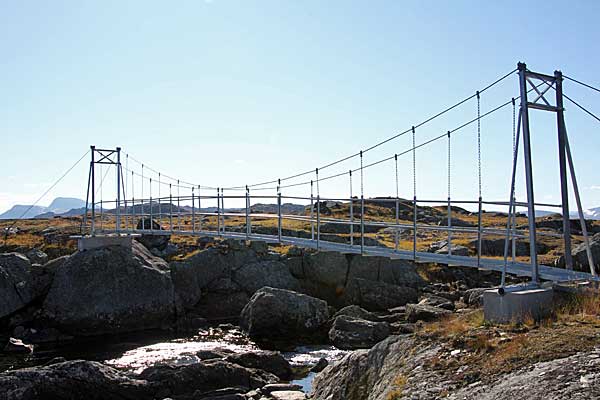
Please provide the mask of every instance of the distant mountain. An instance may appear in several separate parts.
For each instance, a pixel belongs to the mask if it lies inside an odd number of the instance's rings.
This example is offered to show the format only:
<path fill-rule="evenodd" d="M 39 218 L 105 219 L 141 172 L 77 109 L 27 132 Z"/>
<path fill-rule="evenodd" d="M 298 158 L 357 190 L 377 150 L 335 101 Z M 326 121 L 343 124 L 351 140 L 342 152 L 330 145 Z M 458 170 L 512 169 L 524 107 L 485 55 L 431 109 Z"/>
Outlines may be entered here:
<path fill-rule="evenodd" d="M 59 198 L 54 199 L 51 204 L 47 208 L 47 210 L 56 214 L 60 214 L 68 212 L 69 210 L 76 209 L 85 208 L 85 201 L 77 198 L 57 197 Z"/>
<path fill-rule="evenodd" d="M 596 208 L 589 209 L 584 211 L 585 218 L 588 219 L 600 220 L 600 207 L 596 207 Z"/>
<path fill-rule="evenodd" d="M 85 201 L 80 199 L 74 198 L 58 197 L 52 201 L 48 207 L 43 206 L 15 205 L 9 210 L 0 215 L 0 219 L 36 218 L 50 218 L 54 216 L 65 214 L 70 215 L 77 215 L 82 214 L 85 207 Z M 31 207 L 29 211 L 25 211 Z M 77 212 L 77 210 L 81 210 L 81 212 Z"/>
<path fill-rule="evenodd" d="M 27 209 L 32 206 L 28 205 L 16 205 L 4 213 L 0 214 L 0 219 L 8 219 L 29 218 L 33 218 L 38 215 L 47 211 L 47 207 L 41 206 L 33 206 L 28 212 Z M 22 214 L 26 212 L 26 214 Z"/>

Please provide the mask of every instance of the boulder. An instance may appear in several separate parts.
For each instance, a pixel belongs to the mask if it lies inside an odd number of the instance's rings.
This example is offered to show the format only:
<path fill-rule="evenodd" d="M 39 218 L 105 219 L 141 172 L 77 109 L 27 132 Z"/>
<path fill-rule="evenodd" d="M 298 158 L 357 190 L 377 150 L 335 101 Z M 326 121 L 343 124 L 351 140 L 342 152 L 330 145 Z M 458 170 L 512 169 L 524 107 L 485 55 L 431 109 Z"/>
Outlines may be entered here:
<path fill-rule="evenodd" d="M 489 239 L 484 238 L 481 242 L 482 255 L 500 257 L 504 255 L 505 243 L 505 238 Z M 516 243 L 516 256 L 530 256 L 530 249 L 529 242 L 517 240 Z M 551 249 L 551 247 L 538 241 L 537 244 L 537 254 L 547 254 Z M 469 246 L 476 250 L 479 242 L 475 239 L 470 242 Z M 509 256 L 511 253 L 511 248 L 509 245 Z"/>
<path fill-rule="evenodd" d="M 233 270 L 238 269 L 247 264 L 259 262 L 255 252 L 247 248 L 241 248 L 237 250 L 232 249 L 227 246 L 220 246 L 218 247 L 211 247 L 193 254 L 182 261 L 171 262 L 170 267 L 174 286 L 178 297 L 185 308 L 193 308 L 199 303 L 203 296 L 203 291 L 210 292 L 209 286 L 219 289 L 220 285 L 214 284 L 218 281 L 224 279 L 231 281 Z M 242 289 L 237 285 L 238 290 Z"/>
<path fill-rule="evenodd" d="M 275 375 L 282 380 L 290 380 L 292 377 L 292 370 L 290 364 L 279 352 L 273 351 L 259 351 L 257 352 L 252 352 L 233 354 L 227 357 L 225 360 L 244 367 L 264 370 Z"/>
<path fill-rule="evenodd" d="M 394 285 L 383 282 L 356 278 L 349 280 L 347 287 L 343 294 L 343 299 L 346 304 L 356 304 L 370 311 L 376 311 L 385 310 L 404 305 L 411 302 L 416 302 L 417 298 L 417 290 L 411 287 Z"/>
<path fill-rule="evenodd" d="M 574 267 L 575 270 L 590 272 L 589 262 L 587 256 L 586 244 L 583 242 L 576 246 L 572 251 L 572 255 Z M 600 233 L 593 235 L 589 240 L 590 246 L 592 254 L 593 260 L 595 264 L 596 272 L 600 272 Z M 561 267 L 565 267 L 565 260 L 563 255 L 555 261 L 555 265 Z"/>
<path fill-rule="evenodd" d="M 8 315 L 27 306 L 35 298 L 35 292 L 31 274 L 31 263 L 24 255 L 17 253 L 2 253 L 0 256 L 0 318 Z"/>
<path fill-rule="evenodd" d="M 168 266 L 162 259 L 153 257 L 145 247 L 133 241 L 132 248 L 113 246 L 78 252 L 69 257 L 56 271 L 49 291 L 43 304 L 44 316 L 53 322 L 60 331 L 78 336 L 103 334 L 165 327 L 174 320 L 175 308 L 175 296 Z"/>
<path fill-rule="evenodd" d="M 483 305 L 483 293 L 490 288 L 474 288 L 470 289 L 466 289 L 464 299 L 467 305 L 473 307 L 478 307 Z"/>
<path fill-rule="evenodd" d="M 262 370 L 246 368 L 242 366 L 222 360 L 210 360 L 205 362 L 187 365 L 159 365 L 147 368 L 140 373 L 139 377 L 155 385 L 163 393 L 169 393 L 173 395 L 179 395 L 199 391 L 203 393 L 229 387 L 239 387 L 247 390 L 259 388 L 279 380 L 276 376 Z"/>
<path fill-rule="evenodd" d="M 341 349 L 345 349 L 350 350 L 364 348 L 369 348 L 388 337 L 390 333 L 390 328 L 387 322 L 375 322 L 343 315 L 336 317 L 329 333 L 329 337 L 333 345 Z"/>
<path fill-rule="evenodd" d="M 288 267 L 283 263 L 279 261 L 271 261 L 267 260 L 245 264 L 232 271 L 232 280 L 238 284 L 243 291 L 250 295 L 254 294 L 256 291 L 265 286 L 296 291 L 299 291 L 301 287 L 300 282 L 291 273 Z"/>
<path fill-rule="evenodd" d="M 346 316 L 365 320 L 369 321 L 378 322 L 380 318 L 376 315 L 356 305 L 351 305 L 343 308 L 334 314 L 333 319 L 334 319 L 340 316 Z"/>
<path fill-rule="evenodd" d="M 441 308 L 452 311 L 456 308 L 453 302 L 443 297 L 430 294 L 428 294 L 418 302 L 419 305 L 427 305 Z"/>
<path fill-rule="evenodd" d="M 424 321 L 431 321 L 439 319 L 443 317 L 452 313 L 451 311 L 438 307 L 424 304 L 407 304 L 406 309 L 406 317 L 409 322 Z"/>
<path fill-rule="evenodd" d="M 24 254 L 29 259 L 32 264 L 45 264 L 48 260 L 48 255 L 42 251 L 38 249 L 33 249 Z"/>
<path fill-rule="evenodd" d="M 142 244 L 149 250 L 155 249 L 159 251 L 164 251 L 169 243 L 170 239 L 170 235 L 148 235 L 142 234 L 140 238 L 135 239 Z M 145 218 L 139 220 L 136 227 L 137 230 L 148 230 L 163 231 L 164 229 L 161 225 L 154 220 L 149 218 Z"/>
<path fill-rule="evenodd" d="M 288 290 L 265 287 L 256 292 L 242 311 L 240 324 L 250 337 L 257 340 L 268 339 L 286 339 L 301 340 L 305 338 L 313 338 L 322 334 L 324 326 L 329 318 L 329 312 L 327 303 L 319 299 Z"/>
<path fill-rule="evenodd" d="M 0 373 L 0 398 L 5 399 L 33 400 L 42 399 L 80 399 L 99 400 L 152 399 L 154 392 L 144 380 L 132 377 L 123 372 L 97 362 L 79 360 L 62 362 L 46 366 L 19 369 Z"/>
<path fill-rule="evenodd" d="M 33 352 L 33 345 L 24 344 L 20 339 L 13 338 L 9 338 L 8 342 L 5 346 L 3 350 L 6 353 L 20 353 L 29 354 Z"/>
<path fill-rule="evenodd" d="M 427 251 L 439 254 L 448 254 L 448 243 L 446 239 L 441 241 L 432 243 Z M 451 249 L 452 255 L 463 256 L 469 256 L 469 250 L 467 247 L 454 244 L 452 244 Z"/>

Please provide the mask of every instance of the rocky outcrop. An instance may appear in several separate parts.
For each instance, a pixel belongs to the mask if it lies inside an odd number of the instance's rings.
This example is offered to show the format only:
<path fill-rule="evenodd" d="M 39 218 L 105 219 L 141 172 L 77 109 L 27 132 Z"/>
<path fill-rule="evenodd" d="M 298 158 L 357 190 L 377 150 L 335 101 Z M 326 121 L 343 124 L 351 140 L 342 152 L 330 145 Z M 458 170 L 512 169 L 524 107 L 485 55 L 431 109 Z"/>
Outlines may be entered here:
<path fill-rule="evenodd" d="M 332 344 L 338 348 L 349 350 L 364 348 L 369 348 L 388 337 L 390 333 L 390 328 L 387 322 L 375 322 L 343 315 L 336 317 L 329 332 L 329 337 Z"/>
<path fill-rule="evenodd" d="M 14 312 L 23 308 L 33 300 L 35 296 L 35 292 L 31 272 L 31 263 L 24 255 L 17 253 L 4 253 L 0 255 L 0 318 L 11 314 Z"/>
<path fill-rule="evenodd" d="M 432 321 L 437 320 L 452 313 L 452 312 L 446 309 L 439 307 L 426 304 L 408 304 L 406 307 L 406 317 L 409 322 L 424 321 Z"/>
<path fill-rule="evenodd" d="M 298 341 L 323 336 L 325 326 L 329 318 L 328 304 L 322 300 L 288 290 L 265 287 L 256 292 L 242 311 L 240 325 L 254 340 L 283 340 L 287 339 Z"/>
<path fill-rule="evenodd" d="M 572 251 L 573 264 L 575 270 L 590 272 L 589 262 L 587 256 L 586 244 L 583 242 L 575 247 Z M 595 264 L 596 272 L 600 271 L 600 233 L 593 235 L 589 240 L 591 253 Z M 555 261 L 555 265 L 561 267 L 565 266 L 564 254 Z"/>
<path fill-rule="evenodd" d="M 278 378 L 274 375 L 258 369 L 251 369 L 222 360 L 209 360 L 209 361 L 188 365 L 177 366 L 171 365 L 160 365 L 148 368 L 141 372 L 140 378 L 149 382 L 162 397 L 173 396 L 198 393 L 199 399 L 201 394 L 225 388 L 234 387 L 242 388 L 246 391 L 262 387 L 269 383 L 277 382 Z"/>
<path fill-rule="evenodd" d="M 393 307 L 416 301 L 416 289 L 423 285 L 423 280 L 417 273 L 414 263 L 402 260 L 392 260 L 382 257 L 365 257 L 334 252 L 318 252 L 314 253 L 304 253 L 299 256 L 289 256 L 285 261 L 293 275 L 301 281 L 304 293 L 326 300 L 330 304 L 339 308 L 353 304 L 358 305 L 368 310 L 379 310 Z"/>
<path fill-rule="evenodd" d="M 162 327 L 173 322 L 175 315 L 175 296 L 168 266 L 162 259 L 152 256 L 146 248 L 134 241 L 131 249 L 118 246 L 93 249 L 76 253 L 69 257 L 56 271 L 49 291 L 43 304 L 44 317 L 63 332 L 75 335 L 94 335 Z"/>
<path fill-rule="evenodd" d="M 507 400 L 511 400 L 526 397 L 530 399 L 547 399 L 551 400 L 574 399 L 600 399 L 600 349 L 596 349 L 590 352 L 582 352 L 569 357 L 535 364 L 529 367 L 509 373 L 490 385 L 471 385 L 452 395 L 449 399 Z"/>
<path fill-rule="evenodd" d="M 172 262 L 170 266 L 176 292 L 184 307 L 188 309 L 194 309 L 202 315 L 209 318 L 213 317 L 238 316 L 252 295 L 263 286 L 267 286 L 293 290 L 300 290 L 301 286 L 298 280 L 291 274 L 287 265 L 276 259 L 270 259 L 265 249 L 255 244 L 248 246 L 232 240 L 221 246 L 215 246 L 196 253 L 182 261 Z"/>
<path fill-rule="evenodd" d="M 155 391 L 146 381 L 132 377 L 122 372 L 97 362 L 78 360 L 64 362 L 47 366 L 28 368 L 5 372 L 0 375 L 0 400 L 73 399 L 80 399 L 101 400 L 150 399 Z"/>
<path fill-rule="evenodd" d="M 147 368 L 138 375 L 129 374 L 98 362 L 79 360 L 71 361 L 57 360 L 49 365 L 16 370 L 0 373 L 0 400 L 25 400 L 52 399 L 77 400 L 82 399 L 101 400 L 139 400 L 162 399 L 171 396 L 178 399 L 231 399 L 239 397 L 221 397 L 238 393 L 243 394 L 253 389 L 266 388 L 279 380 L 276 376 L 261 369 L 246 368 L 238 364 L 222 360 L 212 360 L 189 365 L 161 365 Z"/>
<path fill-rule="evenodd" d="M 45 264 L 49 259 L 48 255 L 42 251 L 38 249 L 33 249 L 29 251 L 24 255 L 30 260 L 31 264 Z"/>
<path fill-rule="evenodd" d="M 292 377 L 292 369 L 290 364 L 279 352 L 273 351 L 258 351 L 256 352 L 252 352 L 233 354 L 225 358 L 226 361 L 248 368 L 261 369 L 275 375 L 282 380 L 290 380 Z"/>
<path fill-rule="evenodd" d="M 316 376 L 313 385 L 312 397 L 316 399 L 339 400 L 385 400 L 388 393 L 394 389 L 392 383 L 404 368 L 414 367 L 429 355 L 429 351 L 422 351 L 422 346 L 417 345 L 415 341 L 408 337 L 392 336 L 368 350 L 356 350 L 346 355 L 342 360 L 329 366 Z"/>
<path fill-rule="evenodd" d="M 137 240 L 150 250 L 154 249 L 160 251 L 164 251 L 169 243 L 170 239 L 170 235 L 166 234 L 162 235 L 148 235 L 142 234 Z M 136 226 L 136 230 L 145 230 L 164 231 L 161 225 L 154 220 L 149 218 L 139 220 Z"/>

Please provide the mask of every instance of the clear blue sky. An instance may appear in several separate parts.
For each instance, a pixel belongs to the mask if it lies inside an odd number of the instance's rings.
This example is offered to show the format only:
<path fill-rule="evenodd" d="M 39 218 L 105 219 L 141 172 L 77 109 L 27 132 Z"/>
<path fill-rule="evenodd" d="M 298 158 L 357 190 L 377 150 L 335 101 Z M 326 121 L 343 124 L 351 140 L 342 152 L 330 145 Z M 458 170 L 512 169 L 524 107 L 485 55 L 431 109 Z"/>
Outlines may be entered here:
<path fill-rule="evenodd" d="M 517 61 L 525 61 L 532 70 L 549 73 L 556 70 L 599 86 L 600 3 L 596 1 L 483 2 L 467 1 L 251 1 L 209 0 L 184 2 L 106 1 L 1 2 L 0 9 L 0 120 L 1 141 L 0 212 L 16 203 L 30 203 L 93 144 L 102 147 L 122 146 L 126 152 L 169 175 L 206 185 L 237 185 L 290 175 L 357 151 L 417 123 L 513 69 Z M 510 107 L 482 122 L 483 197 L 506 200 L 509 187 L 512 114 Z M 585 208 L 600 205 L 600 178 L 597 169 L 600 146 L 600 124 L 568 104 L 566 116 Z M 559 202 L 556 139 L 552 116 L 536 113 L 532 122 L 537 201 Z M 454 138 L 452 197 L 473 199 L 477 197 L 476 131 L 473 125 Z M 447 197 L 445 140 L 418 151 L 418 197 Z M 395 194 L 393 162 L 365 172 L 365 195 Z M 448 117 L 417 132 L 417 144 L 475 117 L 476 104 L 472 101 Z M 88 166 L 83 162 L 42 204 L 61 194 L 84 198 Z M 483 112 L 518 93 L 516 75 L 482 97 Z M 600 95 L 565 83 L 565 92 L 600 114 Z M 407 149 L 411 139 L 405 136 L 365 156 L 365 163 Z M 400 196 L 412 197 L 411 157 L 400 159 Z M 321 184 L 322 195 L 347 195 L 348 184 L 346 177 Z M 323 175 L 358 167 L 356 159 L 326 171 Z M 284 193 L 308 195 L 307 188 Z"/>

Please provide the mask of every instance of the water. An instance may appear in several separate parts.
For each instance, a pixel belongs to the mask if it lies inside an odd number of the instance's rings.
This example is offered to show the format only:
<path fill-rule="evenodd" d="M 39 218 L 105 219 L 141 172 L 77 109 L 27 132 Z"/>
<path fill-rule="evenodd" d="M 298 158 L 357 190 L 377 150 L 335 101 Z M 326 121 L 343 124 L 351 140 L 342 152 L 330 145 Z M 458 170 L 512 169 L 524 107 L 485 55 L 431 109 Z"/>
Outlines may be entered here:
<path fill-rule="evenodd" d="M 228 353 L 233 352 L 237 353 L 260 350 L 259 346 L 233 325 L 199 330 L 196 334 L 176 337 L 162 332 L 129 334 L 104 338 L 96 338 L 56 348 L 37 347 L 32 356 L 22 360 L 14 367 L 22 367 L 42 364 L 54 357 L 60 356 L 69 359 L 81 359 L 101 361 L 116 368 L 138 373 L 151 366 L 162 363 L 181 365 L 193 364 L 201 361 L 196 352 L 210 350 Z M 315 374 L 309 371 L 322 357 L 331 362 L 339 359 L 347 353 L 332 346 L 322 345 L 297 346 L 291 351 L 285 351 L 281 354 L 288 360 L 297 374 L 292 382 L 301 386 L 306 393 L 310 391 Z"/>

